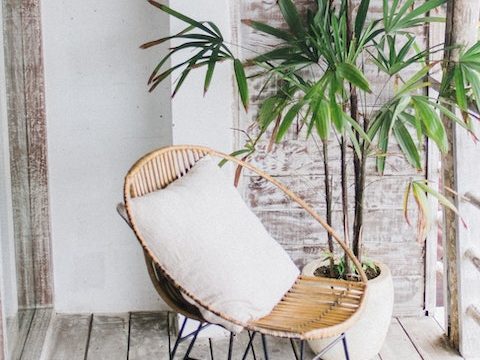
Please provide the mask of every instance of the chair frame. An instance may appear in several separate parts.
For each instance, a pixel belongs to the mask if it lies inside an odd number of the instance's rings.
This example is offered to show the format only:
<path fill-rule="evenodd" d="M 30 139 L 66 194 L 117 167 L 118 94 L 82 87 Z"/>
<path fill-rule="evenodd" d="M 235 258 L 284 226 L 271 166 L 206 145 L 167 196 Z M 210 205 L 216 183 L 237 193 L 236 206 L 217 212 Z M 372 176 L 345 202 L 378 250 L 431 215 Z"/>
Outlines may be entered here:
<path fill-rule="evenodd" d="M 344 333 L 357 321 L 364 306 L 368 280 L 360 262 L 335 230 L 304 200 L 290 190 L 283 184 L 263 171 L 248 163 L 232 156 L 203 146 L 185 145 L 178 145 L 161 148 L 153 151 L 144 156 L 135 163 L 125 177 L 124 190 L 124 198 L 125 208 L 130 225 L 143 248 L 148 271 L 155 288 L 164 301 L 175 311 L 187 317 L 201 322 L 205 322 L 198 308 L 185 300 L 183 295 L 187 296 L 199 306 L 232 323 L 243 327 L 253 334 L 261 332 L 266 354 L 265 335 L 290 338 L 299 340 L 316 339 L 331 337 L 338 337 L 336 341 L 342 340 L 348 357 L 345 337 Z M 327 231 L 343 250 L 356 268 L 359 278 L 358 282 L 300 276 L 294 291 L 304 293 L 312 289 L 322 296 L 322 292 L 325 288 L 318 288 L 314 286 L 325 286 L 329 289 L 344 289 L 341 293 L 335 293 L 336 298 L 330 308 L 337 306 L 343 313 L 332 315 L 343 319 L 338 323 L 329 324 L 306 331 L 297 331 L 293 325 L 290 330 L 288 324 L 281 327 L 277 326 L 273 315 L 254 322 L 245 324 L 216 311 L 200 301 L 196 296 L 180 286 L 161 265 L 155 255 L 148 247 L 136 225 L 130 206 L 130 200 L 164 188 L 174 181 L 187 173 L 197 161 L 207 155 L 219 158 L 223 161 L 229 161 L 237 165 L 237 169 L 247 169 L 273 184 L 308 213 Z M 281 302 L 288 307 L 294 304 L 287 294 Z M 302 312 L 302 316 L 309 316 L 304 313 L 315 307 L 313 302 L 306 304 L 306 310 Z M 343 305 L 344 300 L 348 302 L 355 298 L 354 304 Z"/>

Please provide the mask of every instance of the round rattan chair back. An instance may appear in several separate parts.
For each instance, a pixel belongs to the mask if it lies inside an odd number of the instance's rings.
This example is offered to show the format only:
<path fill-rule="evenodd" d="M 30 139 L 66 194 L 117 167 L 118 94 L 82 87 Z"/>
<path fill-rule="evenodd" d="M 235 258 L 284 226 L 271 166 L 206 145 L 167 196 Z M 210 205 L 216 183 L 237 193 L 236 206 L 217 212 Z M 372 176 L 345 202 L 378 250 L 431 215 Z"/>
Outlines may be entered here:
<path fill-rule="evenodd" d="M 148 270 L 156 289 L 160 295 L 173 310 L 191 318 L 203 321 L 199 310 L 183 298 L 187 296 L 205 309 L 226 320 L 251 330 L 270 335 L 303 339 L 322 338 L 334 336 L 343 333 L 357 321 L 360 313 L 363 308 L 367 286 L 367 277 L 359 261 L 334 229 L 302 199 L 277 180 L 250 164 L 229 155 L 202 146 L 182 145 L 162 148 L 147 154 L 134 164 L 125 178 L 124 191 L 125 206 L 131 226 L 144 250 Z M 352 281 L 300 276 L 292 288 L 268 316 L 253 322 L 245 324 L 227 317 L 204 304 L 194 295 L 181 288 L 162 266 L 148 247 L 137 227 L 131 213 L 130 200 L 164 188 L 186 174 L 205 154 L 232 162 L 239 166 L 249 170 L 270 182 L 286 194 L 289 198 L 297 203 L 325 228 L 345 252 L 357 270 L 359 281 Z"/>

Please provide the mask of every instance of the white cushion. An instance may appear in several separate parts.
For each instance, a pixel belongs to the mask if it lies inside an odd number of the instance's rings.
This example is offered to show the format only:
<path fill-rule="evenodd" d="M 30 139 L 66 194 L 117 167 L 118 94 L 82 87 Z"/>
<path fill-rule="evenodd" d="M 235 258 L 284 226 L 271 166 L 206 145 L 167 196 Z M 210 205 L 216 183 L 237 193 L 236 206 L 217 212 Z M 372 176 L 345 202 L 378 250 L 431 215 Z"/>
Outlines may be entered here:
<path fill-rule="evenodd" d="M 267 315 L 291 287 L 299 275 L 299 271 L 282 247 L 270 236 L 256 216 L 252 213 L 230 181 L 210 157 L 204 157 L 185 175 L 164 189 L 131 200 L 132 216 L 140 233 L 160 263 L 181 287 L 213 311 L 223 314 L 244 324 Z M 214 323 L 220 323 L 233 331 L 239 331 L 238 326 L 220 320 L 205 308 L 200 307 L 203 317 Z"/>

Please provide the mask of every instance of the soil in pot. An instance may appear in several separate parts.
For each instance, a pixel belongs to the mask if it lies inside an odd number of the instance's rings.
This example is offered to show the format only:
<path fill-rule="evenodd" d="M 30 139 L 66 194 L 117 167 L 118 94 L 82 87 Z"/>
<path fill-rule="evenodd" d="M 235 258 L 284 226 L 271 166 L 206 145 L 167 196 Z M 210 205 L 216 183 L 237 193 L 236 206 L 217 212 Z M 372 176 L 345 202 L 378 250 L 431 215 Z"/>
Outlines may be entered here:
<path fill-rule="evenodd" d="M 335 267 L 333 270 L 333 274 L 331 274 L 331 271 L 330 266 L 326 265 L 318 267 L 314 272 L 314 275 L 318 277 L 324 277 L 329 278 L 340 279 L 341 278 L 337 268 Z M 381 272 L 380 268 L 377 266 L 374 268 L 376 269 L 369 267 L 368 268 L 364 270 L 369 281 L 379 276 Z"/>

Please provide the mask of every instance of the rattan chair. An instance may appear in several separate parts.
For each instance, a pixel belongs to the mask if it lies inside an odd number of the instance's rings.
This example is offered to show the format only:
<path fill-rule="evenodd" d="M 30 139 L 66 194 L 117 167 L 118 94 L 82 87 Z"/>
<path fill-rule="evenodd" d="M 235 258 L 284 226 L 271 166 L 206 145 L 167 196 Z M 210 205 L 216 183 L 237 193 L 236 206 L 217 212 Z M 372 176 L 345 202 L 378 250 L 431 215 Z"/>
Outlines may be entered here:
<path fill-rule="evenodd" d="M 290 338 L 296 359 L 303 359 L 303 340 L 336 337 L 326 351 L 339 341 L 343 341 L 346 356 L 348 360 L 348 349 L 344 333 L 358 320 L 363 307 L 367 288 L 367 278 L 360 263 L 333 228 L 326 223 L 306 202 L 278 181 L 250 164 L 223 153 L 201 146 L 184 145 L 161 148 L 146 155 L 134 164 L 125 178 L 124 191 L 125 209 L 131 226 L 144 250 L 147 267 L 152 281 L 161 298 L 170 306 L 173 311 L 200 322 L 205 323 L 200 311 L 193 305 L 185 300 L 185 295 L 216 315 L 249 331 L 250 339 L 244 358 L 252 345 L 253 337 L 258 333 L 262 335 L 265 359 L 269 359 L 264 335 Z M 249 170 L 273 184 L 304 209 L 327 230 L 345 252 L 357 270 L 359 279 L 350 281 L 300 275 L 293 286 L 268 316 L 248 323 L 243 323 L 235 319 L 229 318 L 202 303 L 195 296 L 179 286 L 176 282 L 162 266 L 148 247 L 137 228 L 130 207 L 130 200 L 164 188 L 187 173 L 197 161 L 207 154 L 213 157 L 230 161 L 245 169 Z M 189 352 L 199 332 L 187 336 L 194 339 L 189 347 Z M 300 340 L 300 350 L 296 350 L 293 339 Z M 173 351 L 173 357 L 178 345 L 176 342 Z M 231 344 L 230 340 L 229 358 L 231 358 Z M 197 330 L 203 329 L 203 324 Z M 169 356 L 172 358 L 172 348 Z"/>

